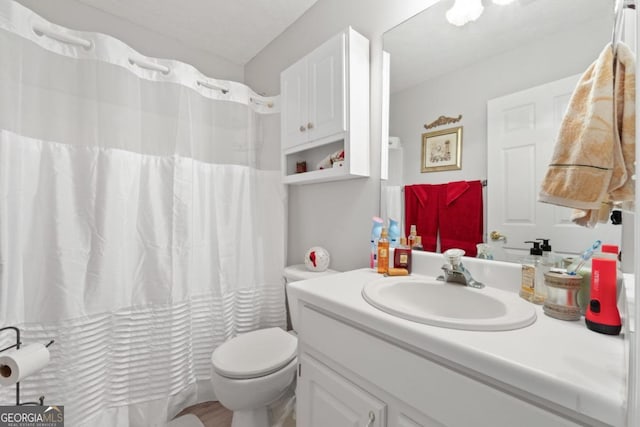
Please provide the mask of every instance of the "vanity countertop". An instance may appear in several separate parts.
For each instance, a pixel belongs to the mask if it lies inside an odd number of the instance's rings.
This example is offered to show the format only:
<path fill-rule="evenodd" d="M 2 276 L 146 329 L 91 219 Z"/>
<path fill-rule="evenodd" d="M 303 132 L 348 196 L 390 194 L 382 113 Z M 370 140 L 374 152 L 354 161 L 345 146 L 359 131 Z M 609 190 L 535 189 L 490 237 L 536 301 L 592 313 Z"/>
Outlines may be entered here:
<path fill-rule="evenodd" d="M 625 426 L 627 378 L 627 340 L 622 336 L 610 336 L 598 334 L 587 329 L 583 321 L 570 322 L 558 320 L 545 315 L 540 306 L 536 306 L 536 323 L 521 329 L 497 332 L 469 331 L 436 327 L 402 319 L 379 310 L 368 304 L 361 295 L 363 286 L 382 277 L 370 269 L 361 269 L 322 278 L 288 284 L 289 298 L 310 304 L 335 315 L 348 323 L 400 345 L 404 344 L 429 358 L 450 364 L 461 370 L 494 383 L 501 387 L 553 407 L 565 408 L 610 425 Z"/>

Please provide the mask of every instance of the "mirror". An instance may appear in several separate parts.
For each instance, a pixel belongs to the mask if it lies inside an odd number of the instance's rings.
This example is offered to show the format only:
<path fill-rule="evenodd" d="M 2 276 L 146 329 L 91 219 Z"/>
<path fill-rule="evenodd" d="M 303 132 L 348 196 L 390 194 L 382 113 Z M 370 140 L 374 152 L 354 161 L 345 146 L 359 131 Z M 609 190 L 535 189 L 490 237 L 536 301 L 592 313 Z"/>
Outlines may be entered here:
<path fill-rule="evenodd" d="M 417 184 L 437 184 L 458 181 L 487 180 L 492 174 L 498 153 L 489 151 L 488 102 L 533 88 L 548 87 L 543 86 L 571 76 L 577 80 L 611 40 L 614 17 L 612 0 L 518 0 L 508 5 L 501 6 L 485 0 L 483 13 L 477 20 L 460 27 L 449 24 L 445 17 L 454 0 L 442 0 L 384 34 L 384 50 L 390 54 L 389 138 L 388 165 L 388 179 L 382 182 L 381 210 L 384 217 L 404 217 L 402 186 Z M 535 199 L 542 178 L 536 175 L 535 193 L 527 203 L 533 206 L 541 205 L 553 224 L 537 225 L 528 230 L 527 238 L 508 238 L 504 247 L 508 260 L 515 260 L 527 252 L 524 240 L 550 237 L 555 253 L 572 254 L 581 252 L 582 243 L 572 245 L 564 244 L 572 239 L 559 231 L 568 229 L 579 236 L 579 242 L 593 242 L 597 237 L 604 242 L 620 244 L 621 227 L 608 224 L 599 224 L 594 231 L 576 226 L 568 220 L 570 210 L 537 203 Z M 463 128 L 461 148 L 461 168 L 425 168 L 421 160 L 424 133 L 452 130 L 459 126 Z M 488 203 L 498 191 L 504 192 L 504 186 L 496 185 L 500 178 L 490 178 L 483 190 L 485 243 L 496 222 L 496 208 Z M 571 92 L 547 110 L 553 110 L 556 132 Z M 456 119 L 460 114 L 462 119 L 428 129 L 424 127 L 442 116 Z M 550 139 L 545 169 L 555 144 L 555 135 Z M 410 228 L 403 223 L 405 233 Z"/>

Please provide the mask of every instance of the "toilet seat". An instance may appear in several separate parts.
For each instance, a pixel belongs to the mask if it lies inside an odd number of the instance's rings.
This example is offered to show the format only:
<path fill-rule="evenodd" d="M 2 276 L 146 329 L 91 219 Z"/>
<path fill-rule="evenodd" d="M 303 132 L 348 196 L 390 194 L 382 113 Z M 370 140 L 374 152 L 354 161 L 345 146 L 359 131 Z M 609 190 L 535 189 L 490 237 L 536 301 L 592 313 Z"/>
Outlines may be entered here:
<path fill-rule="evenodd" d="M 288 364 L 296 357 L 297 345 L 297 338 L 281 329 L 276 327 L 254 331 L 235 337 L 219 346 L 213 353 L 211 359 L 214 370 L 221 376 L 234 379 L 249 379 L 268 375 L 279 370 Z"/>

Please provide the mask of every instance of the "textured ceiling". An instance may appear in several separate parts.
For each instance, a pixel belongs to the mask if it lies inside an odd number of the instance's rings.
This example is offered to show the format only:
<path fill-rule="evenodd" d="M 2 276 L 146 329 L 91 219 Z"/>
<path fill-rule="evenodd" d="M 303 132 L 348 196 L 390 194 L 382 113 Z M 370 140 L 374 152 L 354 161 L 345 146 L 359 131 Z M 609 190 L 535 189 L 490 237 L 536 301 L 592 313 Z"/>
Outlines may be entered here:
<path fill-rule="evenodd" d="M 318 0 L 78 0 L 83 3 L 129 21 L 150 30 L 178 40 L 192 47 L 201 49 L 239 65 L 244 65 L 311 7 Z"/>
<path fill-rule="evenodd" d="M 484 1 L 485 10 L 478 20 L 461 27 L 456 27 L 447 23 L 445 13 L 453 5 L 453 0 L 443 0 L 384 34 L 384 49 L 391 53 L 391 93 L 414 86 L 419 83 L 501 53 L 511 50 L 545 36 L 571 28 L 572 24 L 601 18 L 603 25 L 613 26 L 613 2 L 608 0 L 520 0 L 508 6 L 498 6 L 488 1 Z"/>

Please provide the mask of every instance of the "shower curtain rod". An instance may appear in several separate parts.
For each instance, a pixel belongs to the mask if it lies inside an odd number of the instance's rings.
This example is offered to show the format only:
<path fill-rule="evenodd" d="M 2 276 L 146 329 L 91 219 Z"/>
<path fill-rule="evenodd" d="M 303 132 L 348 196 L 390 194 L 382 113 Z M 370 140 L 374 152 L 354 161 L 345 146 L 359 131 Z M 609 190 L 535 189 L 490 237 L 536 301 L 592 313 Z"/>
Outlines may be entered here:
<path fill-rule="evenodd" d="M 244 83 L 212 78 L 202 73 L 192 65 L 175 59 L 148 57 L 140 53 L 122 41 L 110 35 L 69 29 L 46 20 L 32 11 L 16 2 L 0 2 L 0 14 L 10 19 L 0 19 L 0 29 L 16 34 L 50 51 L 72 58 L 95 59 L 126 69 L 146 80 L 177 83 L 194 90 L 207 98 L 241 103 L 248 106 L 260 114 L 273 114 L 279 112 L 279 96 L 266 96 L 257 93 Z"/>
<path fill-rule="evenodd" d="M 92 41 L 54 30 L 35 23 L 32 27 L 33 32 L 39 37 L 45 36 L 53 40 L 63 43 L 81 47 L 87 50 L 91 50 L 94 46 Z M 160 72 L 167 76 L 171 71 L 170 67 L 152 62 L 141 58 L 129 57 L 128 62 L 133 65 L 146 69 Z M 213 90 L 218 90 L 225 94 L 229 93 L 230 89 L 202 80 L 196 80 L 197 85 Z M 259 102 L 255 99 L 251 98 L 252 101 L 260 105 L 265 105 L 270 108 L 274 105 L 272 102 L 265 103 Z"/>

